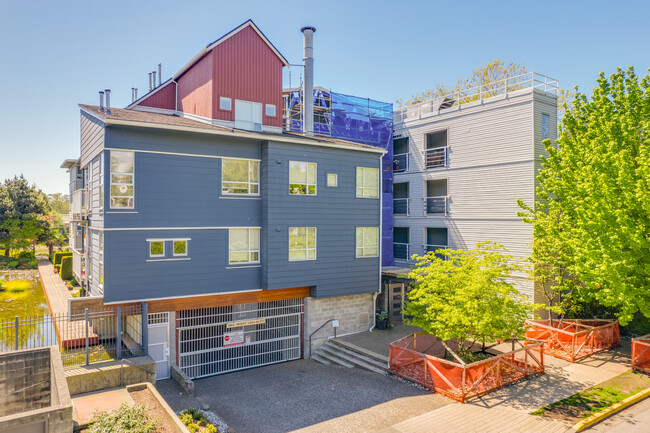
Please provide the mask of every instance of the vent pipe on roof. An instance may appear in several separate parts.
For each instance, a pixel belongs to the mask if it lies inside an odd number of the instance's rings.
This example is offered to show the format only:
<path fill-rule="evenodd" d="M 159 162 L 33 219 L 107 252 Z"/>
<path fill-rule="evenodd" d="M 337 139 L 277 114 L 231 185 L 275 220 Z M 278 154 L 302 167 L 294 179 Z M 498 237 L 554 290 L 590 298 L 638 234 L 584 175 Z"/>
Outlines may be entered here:
<path fill-rule="evenodd" d="M 132 86 L 131 91 L 132 89 L 132 102 L 136 101 L 135 100 L 134 92 L 134 88 Z"/>
<path fill-rule="evenodd" d="M 138 88 L 134 88 L 134 101 L 138 99 Z"/>
<path fill-rule="evenodd" d="M 156 80 L 156 73 L 157 75 L 156 71 L 154 71 L 152 72 L 153 80 L 153 88 L 156 88 L 157 87 Z"/>
<path fill-rule="evenodd" d="M 110 89 L 105 89 L 106 99 L 106 114 L 111 114 L 110 109 Z"/>
<path fill-rule="evenodd" d="M 314 129 L 313 122 L 314 117 L 313 104 L 313 68 L 314 64 L 313 51 L 313 33 L 317 30 L 313 27 L 304 27 L 300 30 L 303 34 L 303 47 L 304 51 L 303 60 L 304 66 L 303 99 L 304 100 L 303 107 L 303 133 L 312 137 Z"/>
<path fill-rule="evenodd" d="M 162 73 L 161 68 L 161 64 L 159 61 L 158 66 L 158 84 L 160 87 L 161 83 Z"/>
<path fill-rule="evenodd" d="M 153 90 L 152 89 L 152 74 L 150 71 L 149 76 L 149 91 Z"/>
<path fill-rule="evenodd" d="M 100 112 L 104 112 L 104 93 L 103 91 L 99 91 L 100 102 L 99 105 L 99 110 Z"/>

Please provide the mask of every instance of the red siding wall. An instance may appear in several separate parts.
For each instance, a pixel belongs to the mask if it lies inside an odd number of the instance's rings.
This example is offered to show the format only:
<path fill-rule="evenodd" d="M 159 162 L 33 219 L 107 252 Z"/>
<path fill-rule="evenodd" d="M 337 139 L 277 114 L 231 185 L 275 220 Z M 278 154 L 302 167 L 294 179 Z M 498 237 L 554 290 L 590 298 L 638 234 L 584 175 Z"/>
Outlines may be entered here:
<path fill-rule="evenodd" d="M 213 117 L 212 91 L 213 87 L 213 68 L 212 66 L 213 52 L 210 52 L 178 79 L 178 97 L 179 111 L 194 114 L 212 119 Z"/>
<path fill-rule="evenodd" d="M 170 82 L 154 94 L 145 98 L 139 104 L 139 105 L 151 107 L 175 110 L 175 83 Z"/>
<path fill-rule="evenodd" d="M 263 106 L 263 124 L 273 126 L 282 127 L 281 111 L 282 105 L 282 62 L 273 51 L 262 39 L 253 28 L 249 26 L 217 46 L 213 51 L 213 108 L 214 118 L 219 119 L 234 121 L 234 111 L 219 110 L 219 100 L 221 96 L 232 98 L 232 108 L 234 109 L 234 100 L 238 99 L 267 104 L 272 104 L 276 106 L 276 117 L 269 117 L 265 115 L 265 109 Z"/>

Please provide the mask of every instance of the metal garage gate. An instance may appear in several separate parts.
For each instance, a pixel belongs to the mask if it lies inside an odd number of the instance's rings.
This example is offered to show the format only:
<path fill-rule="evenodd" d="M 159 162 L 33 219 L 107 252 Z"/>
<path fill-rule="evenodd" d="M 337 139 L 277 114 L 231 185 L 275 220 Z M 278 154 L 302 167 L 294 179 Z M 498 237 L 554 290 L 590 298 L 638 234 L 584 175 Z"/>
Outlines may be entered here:
<path fill-rule="evenodd" d="M 302 318 L 304 302 L 302 298 L 218 307 L 177 311 L 178 365 L 190 378 L 198 378 L 291 360 L 299 359 L 301 355 Z"/>

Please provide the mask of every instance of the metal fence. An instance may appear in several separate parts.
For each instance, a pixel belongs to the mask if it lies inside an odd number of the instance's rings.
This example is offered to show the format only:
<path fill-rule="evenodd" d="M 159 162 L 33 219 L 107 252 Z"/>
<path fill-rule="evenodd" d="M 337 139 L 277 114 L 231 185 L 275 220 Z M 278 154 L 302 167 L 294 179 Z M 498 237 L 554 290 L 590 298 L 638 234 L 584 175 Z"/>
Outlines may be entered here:
<path fill-rule="evenodd" d="M 83 313 L 54 315 L 46 315 L 38 317 L 23 318 L 15 317 L 13 321 L 0 322 L 0 352 L 51 346 L 55 345 L 60 349 L 64 366 L 75 366 L 115 359 L 119 359 L 146 354 L 146 331 L 143 327 L 142 315 L 146 313 L 140 305 L 125 307 L 118 307 L 96 311 L 85 309 Z"/>

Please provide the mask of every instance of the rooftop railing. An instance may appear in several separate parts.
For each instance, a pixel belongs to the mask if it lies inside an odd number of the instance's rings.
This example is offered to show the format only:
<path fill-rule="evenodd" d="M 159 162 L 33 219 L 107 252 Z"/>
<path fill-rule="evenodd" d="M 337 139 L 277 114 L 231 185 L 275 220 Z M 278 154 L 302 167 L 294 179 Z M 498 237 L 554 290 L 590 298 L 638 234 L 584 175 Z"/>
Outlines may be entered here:
<path fill-rule="evenodd" d="M 429 113 L 439 113 L 443 110 L 480 100 L 516 91 L 530 88 L 535 89 L 557 96 L 559 93 L 559 85 L 558 80 L 549 77 L 535 72 L 528 73 L 486 83 L 479 86 L 461 90 L 456 90 L 443 95 L 439 95 L 429 100 L 413 104 L 394 111 L 394 122 L 398 122 L 410 118 L 414 118 Z"/>

